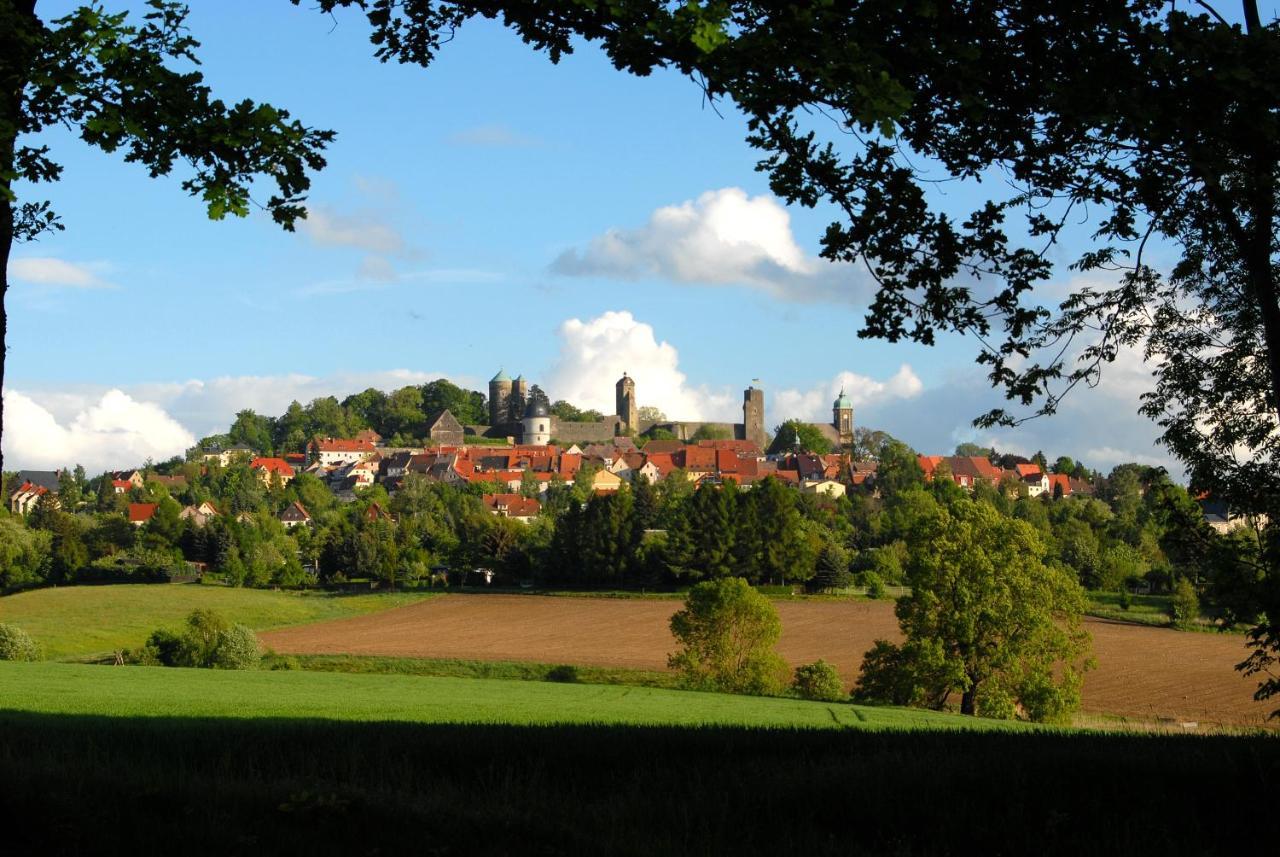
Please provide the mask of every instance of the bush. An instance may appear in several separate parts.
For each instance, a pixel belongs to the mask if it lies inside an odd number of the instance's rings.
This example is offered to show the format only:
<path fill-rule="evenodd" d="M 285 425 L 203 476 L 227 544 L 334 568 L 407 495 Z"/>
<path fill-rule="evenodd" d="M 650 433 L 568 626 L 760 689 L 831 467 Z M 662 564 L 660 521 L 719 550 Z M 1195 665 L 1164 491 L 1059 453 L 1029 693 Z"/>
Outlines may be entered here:
<path fill-rule="evenodd" d="M 222 633 L 218 643 L 211 655 L 208 667 L 220 669 L 251 669 L 256 667 L 260 661 L 262 654 L 256 634 L 245 625 L 235 624 Z"/>
<path fill-rule="evenodd" d="M 140 663 L 166 666 L 226 669 L 251 669 L 258 665 L 263 655 L 254 631 L 242 625 L 234 625 L 216 611 L 198 608 L 188 616 L 185 627 L 180 633 L 165 629 L 158 629 L 150 635 L 143 650 L 136 659 Z"/>
<path fill-rule="evenodd" d="M 776 610 L 767 598 L 755 591 L 740 577 L 701 582 L 690 590 L 683 609 L 671 617 L 670 629 L 683 648 L 669 657 L 669 666 L 683 674 L 686 684 L 698 688 L 748 694 L 769 694 L 777 690 L 786 665 L 773 649 L 780 636 L 781 624 Z"/>
<path fill-rule="evenodd" d="M 557 665 L 548 670 L 545 677 L 547 681 L 561 683 L 577 683 L 579 680 L 579 673 L 577 667 L 570 665 Z"/>
<path fill-rule="evenodd" d="M 35 643 L 25 631 L 13 625 L 0 623 L 0 660 L 15 661 L 36 661 L 39 657 L 39 652 Z"/>
<path fill-rule="evenodd" d="M 1170 605 L 1172 623 L 1175 627 L 1186 628 L 1192 626 L 1199 615 L 1199 601 L 1194 585 L 1183 576 L 1174 584 Z"/>
<path fill-rule="evenodd" d="M 833 666 L 821 659 L 811 664 L 798 666 L 795 670 L 792 689 L 797 695 L 804 699 L 822 701 L 839 701 L 846 697 L 839 674 Z"/>
<path fill-rule="evenodd" d="M 1121 610 L 1127 611 L 1130 609 L 1132 602 L 1132 597 L 1127 585 L 1121 587 L 1118 596 L 1118 605 Z"/>
<path fill-rule="evenodd" d="M 866 588 L 868 597 L 875 600 L 880 600 L 886 597 L 886 591 L 884 582 L 880 575 L 873 571 L 867 571 L 862 574 L 863 583 Z"/>

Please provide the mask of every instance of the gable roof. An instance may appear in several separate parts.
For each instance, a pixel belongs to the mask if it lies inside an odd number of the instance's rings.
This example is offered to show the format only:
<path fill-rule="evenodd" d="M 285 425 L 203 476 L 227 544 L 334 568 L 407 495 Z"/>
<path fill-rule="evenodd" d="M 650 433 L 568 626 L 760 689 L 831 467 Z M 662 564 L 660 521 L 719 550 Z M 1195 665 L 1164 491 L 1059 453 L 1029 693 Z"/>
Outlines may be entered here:
<path fill-rule="evenodd" d="M 128 507 L 128 520 L 132 523 L 140 523 L 150 520 L 155 514 L 159 504 L 153 503 L 130 503 Z"/>
<path fill-rule="evenodd" d="M 484 505 L 491 511 L 504 514 L 509 517 L 533 517 L 539 514 L 542 505 L 534 498 L 526 498 L 519 494 L 511 493 L 496 493 L 483 496 Z"/>
<path fill-rule="evenodd" d="M 311 517 L 305 508 L 300 502 L 294 501 L 280 513 L 279 520 L 284 521 L 309 521 Z"/>
<path fill-rule="evenodd" d="M 428 428 L 428 434 L 438 431 L 462 433 L 464 429 L 462 425 L 454 416 L 449 409 L 445 409 L 431 422 Z"/>
<path fill-rule="evenodd" d="M 270 474 L 277 473 L 283 477 L 294 477 L 294 471 L 291 465 L 281 458 L 269 457 L 260 457 L 252 460 L 250 464 L 251 469 L 256 470 L 264 470 Z"/>
<path fill-rule="evenodd" d="M 18 474 L 18 479 L 23 483 L 29 483 L 55 493 L 59 490 L 59 471 L 21 470 Z"/>
<path fill-rule="evenodd" d="M 661 439 L 648 441 L 644 446 L 643 451 L 647 454 L 669 454 L 677 452 L 685 448 L 685 444 L 680 440 Z"/>

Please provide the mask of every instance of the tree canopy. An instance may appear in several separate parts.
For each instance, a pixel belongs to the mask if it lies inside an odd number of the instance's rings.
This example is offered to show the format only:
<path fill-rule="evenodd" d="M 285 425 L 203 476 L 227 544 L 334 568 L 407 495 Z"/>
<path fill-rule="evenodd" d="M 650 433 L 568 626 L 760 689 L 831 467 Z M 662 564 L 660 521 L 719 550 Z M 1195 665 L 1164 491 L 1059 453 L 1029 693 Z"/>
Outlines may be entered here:
<path fill-rule="evenodd" d="M 901 646 L 881 641 L 865 656 L 857 694 L 868 699 L 941 708 L 952 694 L 961 695 L 961 713 L 1010 718 L 1018 706 L 1032 720 L 1059 720 L 1078 705 L 1082 674 L 1087 665 L 1088 636 L 1079 623 L 1085 606 L 1083 590 L 1066 569 L 1046 562 L 1046 548 L 1040 536 L 1025 522 L 1002 516 L 989 504 L 967 500 L 931 509 L 911 526 L 908 543 L 911 559 L 906 577 L 912 591 L 898 601 L 895 611 L 906 640 Z"/>
<path fill-rule="evenodd" d="M 198 42 L 185 30 L 186 5 L 170 0 L 148 0 L 146 13 L 137 21 L 125 13 L 109 13 L 97 4 L 80 6 L 62 18 L 46 23 L 35 14 L 36 0 L 0 0 L 0 378 L 3 382 L 7 318 L 3 310 L 9 256 L 14 243 L 34 240 L 47 231 L 64 228 L 48 200 L 19 198 L 17 189 L 58 181 L 62 170 L 49 146 L 30 139 L 49 127 L 66 127 L 88 144 L 145 166 L 151 178 L 170 175 L 180 165 L 186 175 L 180 187 L 203 202 L 211 219 L 248 215 L 256 203 L 287 231 L 304 213 L 310 173 L 326 165 L 322 153 L 335 134 L 305 126 L 278 107 L 245 99 L 230 105 L 214 96 L 199 71 L 178 69 L 197 62 Z M 251 195 L 260 182 L 274 183 L 275 191 L 261 204 Z"/>
<path fill-rule="evenodd" d="M 1280 269 L 1277 261 L 1280 136 L 1280 22 L 1263 23 L 1255 0 L 1242 0 L 1238 24 L 1207 3 L 1177 5 L 1159 0 L 1080 0 L 1068 15 L 1046 0 L 967 0 L 945 4 L 858 0 L 840 3 L 764 4 L 752 1 L 554 0 L 532 4 L 495 0 L 395 3 L 366 0 L 319 0 L 321 11 L 355 6 L 367 16 L 378 59 L 424 65 L 473 17 L 498 18 L 556 62 L 583 39 L 600 45 L 618 69 L 643 76 L 663 67 L 689 75 L 711 101 L 730 99 L 747 117 L 747 142 L 759 151 L 773 191 L 790 204 L 831 206 L 839 215 L 822 236 L 822 256 L 863 272 L 877 288 L 859 336 L 930 344 L 949 331 L 970 335 L 991 382 L 1012 404 L 978 416 L 980 425 L 1010 424 L 1055 411 L 1069 390 L 1097 384 L 1106 365 L 1132 352 L 1152 366 L 1153 381 L 1140 409 L 1162 428 L 1161 440 L 1187 468 L 1194 484 L 1239 510 L 1280 523 Z M 1253 634 L 1261 652 L 1280 652 L 1280 583 L 1254 592 L 1264 618 Z M 1267 580 L 1280 578 L 1280 540 L 1272 535 L 1259 558 Z M 967 207 L 937 188 L 964 181 L 985 199 Z M 1074 276 L 1068 289 L 1055 288 L 1061 258 Z"/>

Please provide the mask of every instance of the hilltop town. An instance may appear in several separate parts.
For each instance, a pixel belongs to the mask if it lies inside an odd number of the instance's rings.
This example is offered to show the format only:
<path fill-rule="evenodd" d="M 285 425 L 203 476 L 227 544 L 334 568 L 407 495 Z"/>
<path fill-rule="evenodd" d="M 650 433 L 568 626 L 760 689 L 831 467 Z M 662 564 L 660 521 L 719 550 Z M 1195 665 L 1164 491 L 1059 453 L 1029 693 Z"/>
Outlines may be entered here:
<path fill-rule="evenodd" d="M 254 446 L 231 438 L 252 436 L 250 424 L 266 418 L 242 411 L 228 435 L 208 439 L 188 453 L 188 461 L 224 468 L 245 463 L 267 488 L 287 486 L 298 474 L 308 474 L 327 486 L 340 501 L 352 502 L 361 490 L 380 484 L 392 496 L 410 475 L 453 486 L 475 485 L 488 496 L 493 514 L 532 520 L 551 485 L 585 479 L 591 493 L 609 493 L 641 477 L 653 485 L 673 477 L 694 486 L 731 484 L 746 490 L 767 476 L 803 493 L 839 497 L 858 485 L 874 488 L 882 434 L 855 429 L 852 401 L 843 390 L 832 403 L 832 419 L 826 423 L 783 422 L 772 435 L 765 429 L 765 391 L 755 382 L 743 391 L 742 422 L 728 423 L 668 419 L 659 409 L 639 407 L 636 379 L 625 373 L 615 384 L 615 413 L 604 415 L 550 402 L 538 386 L 500 371 L 489 381 L 487 397 L 464 390 L 464 418 L 485 414 L 487 422 L 462 422 L 449 406 L 423 415 L 420 443 L 406 446 L 403 432 L 391 440 L 369 427 L 345 436 L 312 436 L 300 452 L 297 436 Z M 928 479 L 945 475 L 967 491 L 982 483 L 1015 494 L 1065 496 L 1094 494 L 1088 470 L 1073 462 L 1050 470 L 1046 462 L 1004 456 L 1006 467 L 992 461 L 992 455 L 917 455 L 918 466 Z M 66 473 L 55 471 L 21 471 L 7 496 L 13 513 L 28 514 L 42 498 L 56 497 Z M 110 473 L 111 491 L 122 496 L 151 482 L 175 492 L 187 483 L 176 460 L 161 466 Z M 309 522 L 310 514 L 301 503 L 280 510 L 280 520 L 290 527 Z M 129 522 L 141 526 L 155 513 L 158 503 L 138 502 L 129 507 Z M 212 513 L 192 503 L 181 514 L 199 521 Z M 356 395 L 338 406 L 352 412 L 359 405 Z M 414 387 L 387 395 L 389 402 Z"/>

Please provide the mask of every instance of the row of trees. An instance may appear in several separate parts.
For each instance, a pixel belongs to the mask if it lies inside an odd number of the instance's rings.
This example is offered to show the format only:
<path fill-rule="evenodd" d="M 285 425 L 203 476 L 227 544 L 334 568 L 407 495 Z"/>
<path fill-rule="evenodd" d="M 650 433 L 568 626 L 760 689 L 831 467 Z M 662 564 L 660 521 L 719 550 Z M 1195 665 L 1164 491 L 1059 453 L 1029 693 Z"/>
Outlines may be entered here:
<path fill-rule="evenodd" d="M 174 467 L 188 482 L 173 494 L 157 482 L 118 496 L 107 476 L 81 483 L 73 477 L 62 506 L 42 503 L 27 520 L 0 516 L 0 586 L 96 579 L 151 579 L 197 562 L 241 585 L 285 585 L 366 577 L 390 583 L 428 579 L 436 566 L 492 568 L 508 579 L 533 579 L 564 586 L 652 586 L 738 576 L 752 583 L 800 584 L 823 590 L 859 583 L 872 587 L 906 585 L 924 547 L 917 538 L 942 511 L 984 503 L 1003 521 L 1016 521 L 1029 527 L 1051 566 L 1064 569 L 1086 589 L 1168 591 L 1180 578 L 1191 582 L 1213 612 L 1231 624 L 1251 620 L 1249 557 L 1258 554 L 1257 537 L 1243 531 L 1223 538 L 1206 532 L 1197 504 L 1161 472 L 1131 464 L 1119 467 L 1098 484 L 1098 497 L 1034 498 L 979 484 L 971 496 L 948 480 L 924 481 L 912 450 L 889 441 L 881 448 L 875 491 L 862 487 L 837 500 L 801 493 L 770 477 L 743 491 L 731 485 L 693 487 L 679 471 L 656 486 L 641 479 L 615 493 L 596 495 L 589 488 L 594 469 L 587 466 L 573 483 L 553 477 L 539 518 L 529 525 L 488 514 L 481 497 L 496 485 L 449 487 L 411 475 L 393 498 L 378 486 L 363 491 L 356 503 L 340 504 L 326 485 L 308 473 L 283 486 L 277 478 L 266 485 L 241 462 L 224 467 L 187 463 Z M 129 526 L 122 512 L 129 501 L 158 503 L 155 515 L 142 527 Z M 202 527 L 179 517 L 182 507 L 210 501 L 221 513 Z M 277 516 L 294 501 L 308 510 L 313 524 L 288 531 Z M 525 493 L 537 494 L 531 479 Z"/>

